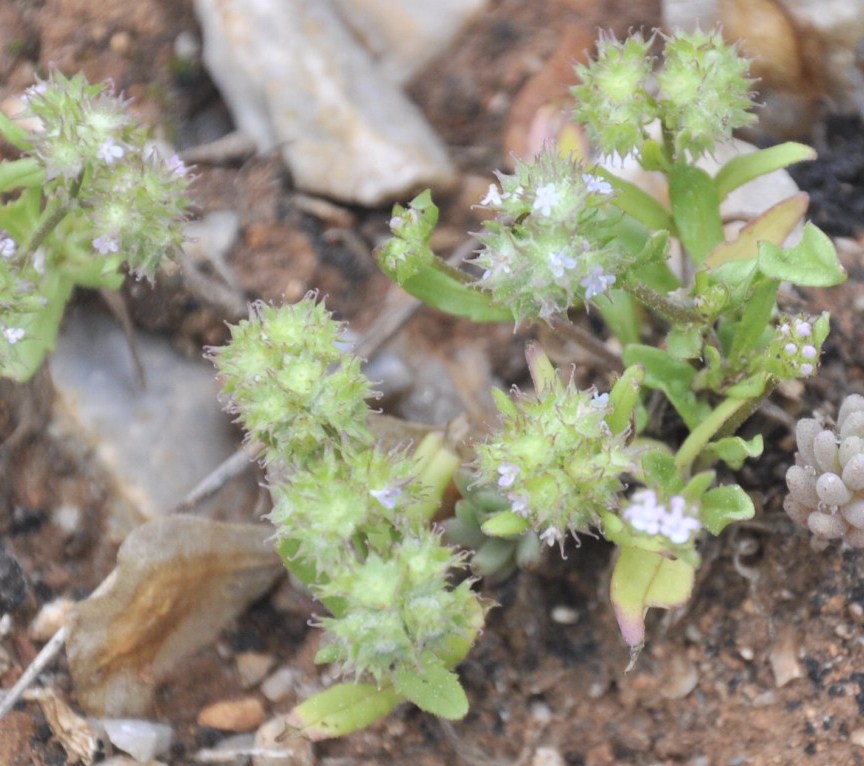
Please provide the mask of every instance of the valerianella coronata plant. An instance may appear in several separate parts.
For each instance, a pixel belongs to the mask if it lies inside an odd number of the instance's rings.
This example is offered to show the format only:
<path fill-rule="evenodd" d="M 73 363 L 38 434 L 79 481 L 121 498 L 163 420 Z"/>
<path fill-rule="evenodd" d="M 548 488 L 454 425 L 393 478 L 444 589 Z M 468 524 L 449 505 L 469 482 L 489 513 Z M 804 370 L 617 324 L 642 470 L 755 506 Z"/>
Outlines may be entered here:
<path fill-rule="evenodd" d="M 218 368 L 229 410 L 236 414 L 250 438 L 263 444 L 266 463 L 280 462 L 297 463 L 317 454 L 322 444 L 347 440 L 369 443 L 370 437 L 365 425 L 369 409 L 365 401 L 373 395 L 368 381 L 362 373 L 358 359 L 341 351 L 342 327 L 311 293 L 294 305 L 275 307 L 258 301 L 251 306 L 250 317 L 231 327 L 231 344 L 209 350 L 210 357 Z"/>
<path fill-rule="evenodd" d="M 517 324 L 538 318 L 548 320 L 564 313 L 568 307 L 592 300 L 614 285 L 618 274 L 630 262 L 612 236 L 612 228 L 620 218 L 620 212 L 609 204 L 614 192 L 610 184 L 575 160 L 561 156 L 551 149 L 543 152 L 531 163 L 517 161 L 514 175 L 497 174 L 501 187 L 492 184 L 479 206 L 496 214 L 496 219 L 484 222 L 484 229 L 478 236 L 484 247 L 473 262 L 485 271 L 476 286 L 492 293 L 494 302 L 510 307 Z"/>
<path fill-rule="evenodd" d="M 628 447 L 626 431 L 614 433 L 605 420 L 609 411 L 609 394 L 578 390 L 572 382 L 562 383 L 549 366 L 550 374 L 535 374 L 536 392 L 531 394 L 517 392 L 513 400 L 495 391 L 502 422 L 488 440 L 477 447 L 477 466 L 480 483 L 497 486 L 499 492 L 510 501 L 512 511 L 527 520 L 547 545 L 562 544 L 568 534 L 586 533 L 600 526 L 600 512 L 617 510 L 624 485 L 621 476 L 635 469 L 635 452 Z"/>
<path fill-rule="evenodd" d="M 693 160 L 711 151 L 716 142 L 729 140 L 734 129 L 750 124 L 757 118 L 749 111 L 752 106 L 750 87 L 753 81 L 747 78 L 749 62 L 739 56 L 735 47 L 725 44 L 719 32 L 704 33 L 698 30 L 690 33 L 679 31 L 665 39 L 662 65 L 653 76 L 653 59 L 648 54 L 654 39 L 645 40 L 637 34 L 621 42 L 610 36 L 600 38 L 596 60 L 589 65 L 577 65 L 576 71 L 582 82 L 572 90 L 577 99 L 574 116 L 585 123 L 592 142 L 606 155 L 627 153 L 640 150 L 648 136 L 647 126 L 655 117 L 660 119 L 665 135 L 672 137 L 672 149 L 677 160 L 683 161 L 687 152 Z M 651 81 L 656 75 L 656 87 Z"/>
<path fill-rule="evenodd" d="M 32 376 L 54 344 L 66 303 L 75 286 L 115 290 L 123 283 L 125 266 L 140 277 L 152 278 L 163 258 L 175 256 L 183 244 L 190 177 L 182 161 L 175 155 L 165 158 L 148 143 L 145 129 L 108 84 L 90 85 L 81 74 L 69 78 L 54 70 L 49 77 L 26 90 L 23 99 L 27 107 L 16 117 L 32 118 L 37 126 L 30 132 L 13 120 L 0 114 L 0 134 L 20 151 L 20 158 L 3 162 L 0 171 L 0 273 L 0 375 L 23 382 Z"/>
<path fill-rule="evenodd" d="M 810 530 L 813 535 L 812 546 L 821 551 L 833 540 L 839 540 L 851 547 L 864 549 L 864 396 L 853 394 L 845 399 L 839 410 L 836 427 L 826 427 L 817 419 L 809 418 L 800 420 L 796 427 L 796 439 L 797 443 L 796 464 L 788 469 L 786 476 L 789 493 L 784 502 L 784 509 L 797 524 Z"/>

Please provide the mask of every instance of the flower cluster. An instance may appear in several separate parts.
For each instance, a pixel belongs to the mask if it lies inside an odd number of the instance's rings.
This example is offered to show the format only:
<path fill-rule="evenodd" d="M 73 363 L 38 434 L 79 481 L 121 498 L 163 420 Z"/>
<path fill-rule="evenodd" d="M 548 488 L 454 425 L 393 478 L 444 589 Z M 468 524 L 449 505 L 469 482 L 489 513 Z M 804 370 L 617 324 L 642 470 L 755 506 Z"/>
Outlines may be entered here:
<path fill-rule="evenodd" d="M 333 612 L 318 623 L 327 630 L 329 642 L 318 661 L 336 662 L 355 676 L 370 675 L 378 682 L 433 656 L 443 666 L 440 654 L 454 637 L 469 638 L 482 610 L 467 581 L 452 589 L 447 583 L 448 570 L 464 566 L 463 558 L 441 544 L 440 537 L 427 529 L 431 489 L 419 469 L 419 458 L 402 449 L 384 451 L 374 446 L 366 424 L 371 389 L 356 357 L 343 350 L 342 329 L 312 293 L 296 304 L 277 308 L 258 302 L 251 307 L 250 318 L 231 328 L 231 344 L 207 351 L 218 370 L 227 403 L 254 440 L 261 443 L 274 505 L 270 518 L 276 529 L 277 548 L 286 563 Z"/>
<path fill-rule="evenodd" d="M 476 600 L 469 579 L 452 588 L 448 588 L 448 574 L 452 569 L 464 567 L 464 557 L 441 544 L 437 533 L 425 530 L 394 545 L 384 557 L 373 552 L 363 561 L 334 570 L 318 590 L 323 599 L 336 598 L 344 600 L 345 608 L 341 615 L 321 618 L 318 623 L 327 630 L 329 641 L 318 654 L 315 661 L 338 663 L 343 671 L 359 677 L 368 673 L 379 683 L 399 667 L 419 667 L 427 656 L 438 657 L 446 653 L 450 641 L 456 636 L 469 639 L 473 631 L 472 618 L 477 613 Z"/>
<path fill-rule="evenodd" d="M 588 65 L 577 65 L 576 71 L 581 83 L 572 90 L 578 101 L 575 111 L 576 120 L 585 122 L 592 140 L 603 153 L 624 155 L 640 148 L 647 137 L 647 125 L 658 117 L 666 134 L 673 137 L 672 150 L 676 158 L 683 158 L 686 151 L 695 159 L 711 150 L 716 142 L 730 139 L 733 129 L 753 123 L 751 81 L 747 77 L 749 62 L 739 56 L 735 47 L 726 45 L 717 31 L 707 34 L 697 30 L 691 33 L 677 32 L 665 40 L 662 66 L 655 77 L 660 92 L 654 93 L 651 88 L 652 59 L 649 53 L 653 40 L 634 35 L 621 42 L 609 36 L 600 38 L 596 60 Z"/>
<path fill-rule="evenodd" d="M 502 427 L 477 448 L 478 469 L 481 482 L 496 484 L 500 492 L 510 501 L 513 512 L 527 519 L 543 541 L 550 545 L 562 542 L 567 533 L 587 532 L 598 524 L 600 512 L 617 508 L 623 485 L 621 476 L 634 469 L 634 454 L 627 445 L 625 433 L 613 434 L 605 421 L 609 398 L 594 391 L 578 391 L 571 381 L 565 386 L 557 378 L 554 385 L 533 395 L 519 394 L 511 407 L 502 408 Z"/>
<path fill-rule="evenodd" d="M 797 443 L 796 464 L 788 469 L 786 476 L 789 493 L 784 502 L 784 510 L 797 524 L 808 529 L 814 535 L 813 544 L 816 549 L 823 549 L 833 540 L 840 540 L 849 547 L 864 548 L 864 396 L 853 394 L 845 399 L 839 410 L 836 428 L 827 428 L 818 420 L 810 418 L 800 420 L 796 427 L 796 439 Z"/>
<path fill-rule="evenodd" d="M 688 504 L 685 498 L 679 495 L 674 495 L 665 502 L 659 502 L 656 493 L 650 489 L 641 489 L 634 492 L 622 515 L 634 530 L 651 536 L 660 535 L 666 538 L 675 545 L 684 545 L 690 542 L 694 535 L 698 533 L 702 527 L 695 509 Z"/>
<path fill-rule="evenodd" d="M 513 175 L 498 174 L 500 187 L 492 184 L 479 206 L 496 214 L 494 220 L 486 221 L 478 239 L 485 245 L 473 262 L 485 271 L 476 286 L 491 292 L 495 302 L 511 308 L 517 323 L 537 318 L 548 320 L 574 305 L 597 298 L 616 283 L 616 275 L 629 263 L 611 235 L 611 228 L 620 216 L 609 203 L 613 195 L 612 186 L 601 177 L 590 172 L 574 159 L 562 157 L 551 149 L 543 152 L 531 164 L 518 161 Z"/>
<path fill-rule="evenodd" d="M 190 179 L 186 168 L 178 157 L 163 158 L 148 142 L 146 132 L 129 113 L 128 106 L 107 84 L 89 84 L 81 74 L 68 78 L 55 71 L 47 79 L 28 89 L 25 95 L 29 115 L 38 118 L 41 127 L 32 135 L 33 153 L 45 168 L 45 192 L 67 205 L 78 205 L 88 218 L 93 232 L 91 239 L 94 255 L 103 256 L 120 253 L 138 275 L 152 276 L 163 257 L 176 253 L 184 241 L 182 228 L 189 201 L 187 194 Z"/>
<path fill-rule="evenodd" d="M 276 307 L 258 301 L 250 307 L 250 317 L 231 328 L 232 341 L 229 345 L 207 351 L 217 367 L 230 410 L 236 414 L 250 437 L 264 444 L 266 462 L 296 463 L 318 453 L 320 446 L 331 440 L 349 439 L 369 443 L 365 422 L 368 411 L 366 401 L 373 393 L 356 357 L 345 354 L 338 346 L 342 336 L 341 327 L 311 293 L 295 305 Z"/>
<path fill-rule="evenodd" d="M 824 313 L 817 317 L 801 315 L 793 317 L 781 317 L 768 350 L 770 369 L 778 378 L 785 379 L 808 377 L 815 373 L 821 352 L 821 346 L 828 333 L 828 314 Z"/>

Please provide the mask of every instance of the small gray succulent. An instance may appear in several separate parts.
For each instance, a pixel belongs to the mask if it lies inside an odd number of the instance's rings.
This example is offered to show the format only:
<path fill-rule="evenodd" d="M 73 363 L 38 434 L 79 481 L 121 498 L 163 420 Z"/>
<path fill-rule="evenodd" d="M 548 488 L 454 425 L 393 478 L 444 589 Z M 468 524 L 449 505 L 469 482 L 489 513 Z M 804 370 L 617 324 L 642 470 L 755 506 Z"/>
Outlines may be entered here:
<path fill-rule="evenodd" d="M 784 509 L 797 524 L 810 530 L 813 535 L 812 546 L 819 550 L 824 549 L 833 540 L 840 540 L 849 547 L 864 548 L 864 396 L 853 394 L 846 397 L 840 408 L 836 428 L 826 428 L 820 420 L 809 418 L 800 420 L 796 427 L 797 452 L 795 465 L 788 469 L 786 476 L 789 493 L 784 502 Z"/>

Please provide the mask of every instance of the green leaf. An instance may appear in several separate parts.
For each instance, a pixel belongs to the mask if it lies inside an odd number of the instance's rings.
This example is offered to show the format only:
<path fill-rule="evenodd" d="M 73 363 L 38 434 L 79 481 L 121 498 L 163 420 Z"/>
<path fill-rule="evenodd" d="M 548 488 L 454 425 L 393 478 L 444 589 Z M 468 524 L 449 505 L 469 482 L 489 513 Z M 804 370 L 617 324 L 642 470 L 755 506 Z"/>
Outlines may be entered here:
<path fill-rule="evenodd" d="M 670 559 L 658 553 L 634 547 L 622 547 L 615 564 L 611 584 L 611 599 L 621 634 L 627 644 L 632 648 L 642 646 L 645 636 L 645 615 L 650 607 L 669 608 L 681 606 L 690 598 L 693 586 L 695 566 L 680 559 Z"/>
<path fill-rule="evenodd" d="M 697 324 L 688 324 L 677 327 L 673 327 L 668 334 L 666 340 L 666 348 L 669 354 L 677 359 L 683 360 L 700 358 L 702 350 L 702 327 Z"/>
<path fill-rule="evenodd" d="M 390 687 L 377 688 L 370 684 L 340 683 L 316 694 L 291 710 L 286 723 L 311 740 L 316 741 L 342 736 L 361 729 L 388 715 L 405 697 Z"/>
<path fill-rule="evenodd" d="M 515 567 L 516 546 L 513 540 L 498 538 L 488 538 L 478 546 L 470 561 L 471 571 L 478 576 L 486 578 L 497 576 L 503 577 L 512 572 Z"/>
<path fill-rule="evenodd" d="M 644 369 L 639 366 L 629 366 L 615 383 L 609 393 L 609 405 L 608 412 L 605 418 L 606 422 L 613 434 L 621 433 L 630 426 L 634 416 L 634 412 L 639 400 L 641 389 L 641 385 L 644 379 Z"/>
<path fill-rule="evenodd" d="M 482 532 L 486 535 L 494 537 L 507 537 L 520 535 L 530 528 L 530 524 L 526 519 L 512 511 L 507 510 L 494 515 L 484 522 L 481 528 Z"/>
<path fill-rule="evenodd" d="M 775 280 L 763 280 L 756 285 L 744 307 L 744 311 L 736 329 L 729 355 L 733 359 L 746 355 L 756 348 L 758 342 L 762 339 L 776 305 L 776 298 L 779 282 Z"/>
<path fill-rule="evenodd" d="M 691 430 L 697 426 L 710 411 L 710 407 L 705 403 L 698 400 L 692 389 L 692 384 L 695 374 L 694 368 L 685 361 L 675 358 L 662 349 L 644 345 L 630 345 L 623 350 L 622 359 L 627 366 L 638 364 L 645 368 L 645 385 L 650 388 L 662 390 L 686 424 Z"/>
<path fill-rule="evenodd" d="M 713 534 L 718 535 L 729 523 L 753 518 L 755 511 L 752 500 L 740 486 L 732 485 L 713 488 L 703 495 L 700 512 L 700 518 L 704 527 Z"/>
<path fill-rule="evenodd" d="M 608 181 L 616 193 L 611 202 L 621 210 L 634 218 L 650 230 L 655 231 L 670 230 L 674 229 L 674 223 L 670 212 L 658 201 L 651 195 L 635 184 L 622 179 L 605 169 L 598 167 L 593 171 L 598 175 Z"/>
<path fill-rule="evenodd" d="M 763 440 L 760 433 L 749 440 L 736 436 L 725 437 L 710 443 L 704 448 L 703 453 L 721 460 L 734 470 L 740 469 L 746 459 L 759 457 L 763 450 Z"/>
<path fill-rule="evenodd" d="M 816 159 L 817 155 L 814 149 L 803 144 L 792 142 L 788 142 L 751 153 L 739 155 L 728 162 L 715 175 L 714 182 L 718 196 L 721 201 L 733 190 L 758 177 L 798 162 Z"/>
<path fill-rule="evenodd" d="M 716 478 L 716 472 L 712 470 L 706 470 L 695 474 L 687 483 L 683 488 L 680 493 L 684 498 L 691 502 L 696 502 L 700 500 Z"/>
<path fill-rule="evenodd" d="M 642 472 L 644 476 L 643 483 L 649 486 L 660 489 L 662 494 L 669 495 L 677 494 L 683 485 L 674 462 L 674 457 L 664 448 L 654 448 L 646 451 L 643 455 L 641 461 Z"/>
<path fill-rule="evenodd" d="M 421 657 L 418 669 L 403 666 L 398 668 L 394 674 L 394 687 L 400 694 L 426 712 L 448 720 L 459 720 L 467 714 L 469 706 L 467 697 L 456 673 L 448 669 L 433 655 L 428 654 Z"/>
<path fill-rule="evenodd" d="M 702 265 L 714 248 L 724 240 L 724 233 L 719 208 L 719 199 L 712 179 L 706 172 L 696 167 L 684 165 L 676 165 L 669 173 L 669 195 L 678 236 L 693 262 L 698 266 Z"/>
<path fill-rule="evenodd" d="M 11 144 L 20 150 L 25 151 L 31 148 L 31 141 L 28 133 L 24 128 L 16 124 L 0 110 L 0 134 Z"/>
<path fill-rule="evenodd" d="M 513 322 L 514 316 L 510 309 L 493 303 L 492 296 L 490 292 L 473 287 L 440 270 L 439 265 L 445 263 L 435 256 L 435 260 L 431 263 L 420 266 L 415 274 L 401 282 L 400 286 L 407 292 L 430 306 L 450 315 L 469 319 L 477 323 L 496 322 Z"/>
<path fill-rule="evenodd" d="M 791 248 L 785 249 L 768 242 L 760 243 L 758 257 L 758 267 L 765 275 L 775 279 L 788 281 L 800 286 L 813 287 L 828 287 L 842 283 L 846 278 L 846 274 L 838 259 L 837 254 L 831 239 L 809 221 L 805 226 L 801 242 Z"/>
<path fill-rule="evenodd" d="M 17 188 L 33 186 L 41 183 L 44 179 L 44 171 L 36 159 L 28 157 L 12 161 L 0 162 L 0 193 L 4 193 Z"/>

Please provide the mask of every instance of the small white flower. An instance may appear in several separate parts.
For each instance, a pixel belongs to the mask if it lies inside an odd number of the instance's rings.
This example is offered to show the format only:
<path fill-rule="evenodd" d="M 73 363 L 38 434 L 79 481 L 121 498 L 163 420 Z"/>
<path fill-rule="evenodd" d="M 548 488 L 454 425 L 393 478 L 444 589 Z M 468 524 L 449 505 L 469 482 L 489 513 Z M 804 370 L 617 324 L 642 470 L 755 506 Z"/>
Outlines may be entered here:
<path fill-rule="evenodd" d="M 378 490 L 370 490 L 369 494 L 379 502 L 383 506 L 389 510 L 392 510 L 396 505 L 399 499 L 402 494 L 402 490 L 398 488 L 385 487 Z"/>
<path fill-rule="evenodd" d="M 7 327 L 3 329 L 3 333 L 7 341 L 10 345 L 14 345 L 24 339 L 25 335 L 24 328 Z"/>
<path fill-rule="evenodd" d="M 576 260 L 560 251 L 551 255 L 549 259 L 550 263 L 550 269 L 553 275 L 557 278 L 563 277 L 565 270 L 569 270 L 575 268 L 577 264 Z"/>
<path fill-rule="evenodd" d="M 812 332 L 812 328 L 810 323 L 806 321 L 798 321 L 795 326 L 796 334 L 801 338 L 805 338 L 810 336 Z"/>
<path fill-rule="evenodd" d="M 100 236 L 92 240 L 92 244 L 95 250 L 102 255 L 106 255 L 109 253 L 115 253 L 119 251 L 119 242 L 115 236 L 100 235 Z"/>
<path fill-rule="evenodd" d="M 487 192 L 479 204 L 483 205 L 500 206 L 502 203 L 502 197 L 498 187 L 494 184 L 490 184 Z"/>
<path fill-rule="evenodd" d="M 616 282 L 616 276 L 604 273 L 601 267 L 595 266 L 589 274 L 579 282 L 585 289 L 585 300 L 590 300 L 594 297 L 603 293 Z"/>
<path fill-rule="evenodd" d="M 613 192 L 613 188 L 609 182 L 596 175 L 590 174 L 583 174 L 582 179 L 586 186 L 586 190 L 590 193 L 594 194 L 611 195 Z"/>
<path fill-rule="evenodd" d="M 554 526 L 548 526 L 539 536 L 540 541 L 546 543 L 549 547 L 553 547 L 557 543 L 561 543 L 564 539 L 564 534 Z"/>
<path fill-rule="evenodd" d="M 538 211 L 544 216 L 550 216 L 553 208 L 560 201 L 560 195 L 553 184 L 549 183 L 537 189 L 534 202 L 532 207 L 532 211 Z"/>
<path fill-rule="evenodd" d="M 609 402 L 609 393 L 600 394 L 596 391 L 593 392 L 591 405 L 597 409 L 604 409 L 608 406 Z"/>
<path fill-rule="evenodd" d="M 779 330 L 783 337 L 789 337 L 791 330 L 789 324 L 784 322 L 780 327 Z"/>
<path fill-rule="evenodd" d="M 813 345 L 809 345 L 809 344 L 802 347 L 801 351 L 801 355 L 805 358 L 811 360 L 816 358 L 818 354 L 817 350 Z"/>
<path fill-rule="evenodd" d="M 97 151 L 97 158 L 109 165 L 113 164 L 115 160 L 123 157 L 125 152 L 122 146 L 117 145 L 112 137 L 108 137 L 101 145 Z"/>
<path fill-rule="evenodd" d="M 790 342 L 784 346 L 784 350 L 787 355 L 792 356 L 796 355 L 798 351 L 798 346 L 794 343 Z"/>
<path fill-rule="evenodd" d="M 798 366 L 803 376 L 810 376 L 813 372 L 813 364 L 805 363 Z"/>
<path fill-rule="evenodd" d="M 8 259 L 14 258 L 17 248 L 15 241 L 9 236 L 0 238 L 0 257 Z"/>
<path fill-rule="evenodd" d="M 633 528 L 651 535 L 662 535 L 675 544 L 686 544 L 694 533 L 701 529 L 701 522 L 690 513 L 685 498 L 676 495 L 669 499 L 668 507 L 658 504 L 656 495 L 652 490 L 642 489 L 633 494 L 630 505 L 626 508 L 623 515 Z"/>
<path fill-rule="evenodd" d="M 33 99 L 33 98 L 46 92 L 48 86 L 47 82 L 40 82 L 25 89 L 22 96 L 22 100 L 28 102 Z"/>
<path fill-rule="evenodd" d="M 512 486 L 519 472 L 519 467 L 513 464 L 505 462 L 500 465 L 497 469 L 499 477 L 497 484 L 501 488 L 508 488 Z"/>

